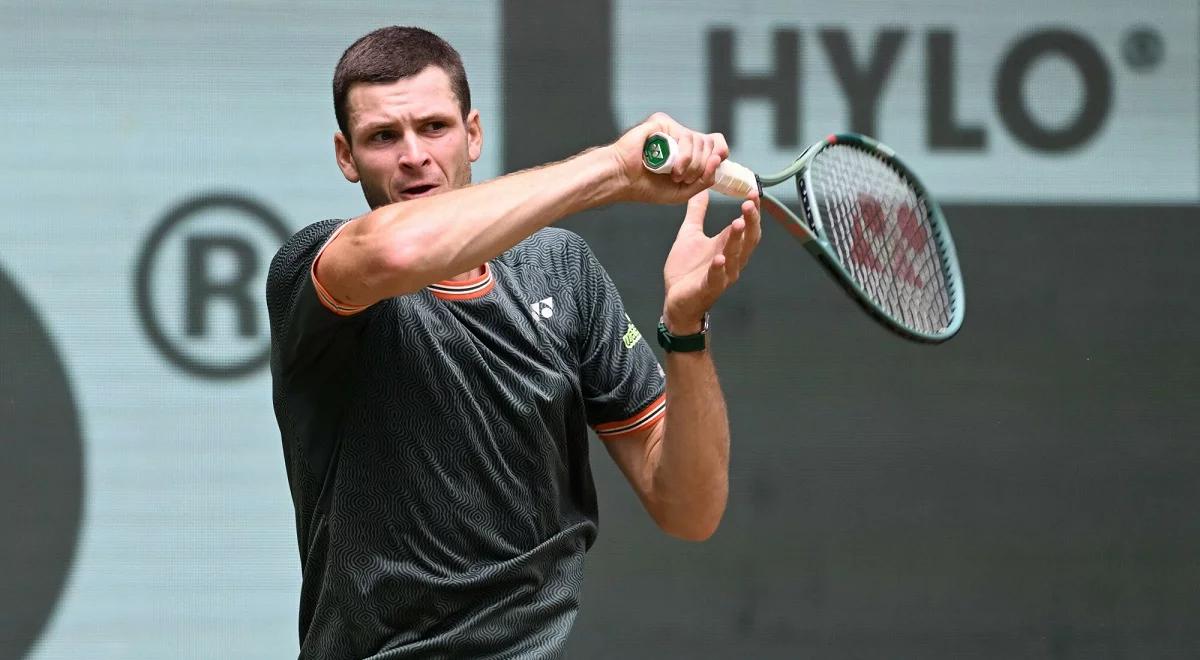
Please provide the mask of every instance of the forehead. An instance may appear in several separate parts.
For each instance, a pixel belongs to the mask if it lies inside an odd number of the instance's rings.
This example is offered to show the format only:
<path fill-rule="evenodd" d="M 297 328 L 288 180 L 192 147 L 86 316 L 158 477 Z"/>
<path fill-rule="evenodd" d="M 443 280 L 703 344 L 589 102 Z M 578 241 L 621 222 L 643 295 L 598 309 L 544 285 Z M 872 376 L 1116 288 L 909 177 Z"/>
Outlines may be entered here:
<path fill-rule="evenodd" d="M 444 70 L 436 66 L 429 66 L 416 75 L 389 83 L 354 83 L 347 94 L 347 108 L 351 126 L 358 126 L 364 123 L 407 118 L 434 113 L 459 113 L 458 100 L 452 89 L 449 77 Z"/>

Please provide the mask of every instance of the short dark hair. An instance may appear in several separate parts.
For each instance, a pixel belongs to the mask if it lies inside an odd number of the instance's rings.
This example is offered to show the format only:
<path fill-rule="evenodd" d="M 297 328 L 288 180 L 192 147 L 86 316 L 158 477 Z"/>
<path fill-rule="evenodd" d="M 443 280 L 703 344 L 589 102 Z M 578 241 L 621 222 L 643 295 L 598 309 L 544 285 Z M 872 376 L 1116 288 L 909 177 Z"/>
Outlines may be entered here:
<path fill-rule="evenodd" d="M 447 42 L 431 32 L 415 27 L 390 26 L 375 30 L 358 39 L 344 52 L 337 65 L 333 80 L 333 90 L 336 119 L 340 130 L 349 142 L 347 99 L 351 86 L 356 83 L 389 83 L 417 75 L 430 66 L 438 66 L 446 72 L 450 80 L 451 88 L 459 103 L 463 119 L 467 118 L 471 108 L 470 91 L 460 54 Z"/>

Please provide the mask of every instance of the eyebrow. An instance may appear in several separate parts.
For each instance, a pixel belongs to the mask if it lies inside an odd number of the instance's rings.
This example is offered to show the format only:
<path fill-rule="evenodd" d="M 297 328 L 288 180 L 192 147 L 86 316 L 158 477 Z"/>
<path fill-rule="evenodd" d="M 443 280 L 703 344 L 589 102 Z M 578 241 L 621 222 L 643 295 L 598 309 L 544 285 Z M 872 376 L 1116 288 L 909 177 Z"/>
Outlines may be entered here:
<path fill-rule="evenodd" d="M 394 120 L 376 120 L 360 125 L 358 129 L 362 132 L 373 132 L 382 129 L 394 128 Z"/>
<path fill-rule="evenodd" d="M 360 125 L 361 132 L 371 132 L 383 129 L 388 129 L 395 128 L 398 120 L 389 118 L 372 120 Z M 447 123 L 452 123 L 452 118 L 448 114 L 441 112 L 435 112 L 416 117 L 415 124 L 422 125 L 434 121 L 441 121 Z"/>

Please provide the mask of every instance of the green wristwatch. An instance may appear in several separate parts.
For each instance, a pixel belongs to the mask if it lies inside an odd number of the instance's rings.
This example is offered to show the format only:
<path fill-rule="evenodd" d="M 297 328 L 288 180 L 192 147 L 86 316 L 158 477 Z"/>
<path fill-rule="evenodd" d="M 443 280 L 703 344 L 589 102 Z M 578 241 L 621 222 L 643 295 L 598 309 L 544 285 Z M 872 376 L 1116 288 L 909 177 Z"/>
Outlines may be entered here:
<path fill-rule="evenodd" d="M 674 335 L 669 332 L 665 324 L 665 319 L 661 318 L 658 326 L 657 335 L 659 344 L 668 352 L 694 352 L 704 350 L 706 346 L 706 335 L 709 329 L 709 314 L 705 313 L 702 319 L 702 326 L 699 333 L 688 335 Z"/>

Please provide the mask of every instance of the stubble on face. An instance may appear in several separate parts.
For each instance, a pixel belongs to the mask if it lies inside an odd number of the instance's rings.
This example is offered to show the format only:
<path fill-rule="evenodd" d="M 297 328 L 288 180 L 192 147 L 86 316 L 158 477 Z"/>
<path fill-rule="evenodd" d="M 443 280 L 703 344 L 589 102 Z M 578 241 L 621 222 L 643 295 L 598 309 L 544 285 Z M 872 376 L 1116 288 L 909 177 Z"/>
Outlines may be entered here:
<path fill-rule="evenodd" d="M 373 210 L 393 203 L 387 187 L 377 185 L 368 181 L 365 177 L 360 180 L 360 187 L 362 191 L 369 208 Z"/>

